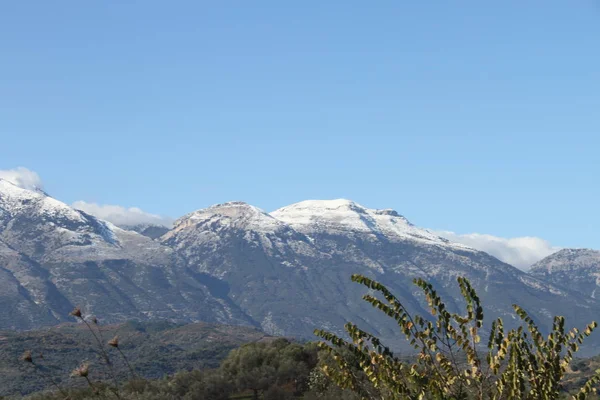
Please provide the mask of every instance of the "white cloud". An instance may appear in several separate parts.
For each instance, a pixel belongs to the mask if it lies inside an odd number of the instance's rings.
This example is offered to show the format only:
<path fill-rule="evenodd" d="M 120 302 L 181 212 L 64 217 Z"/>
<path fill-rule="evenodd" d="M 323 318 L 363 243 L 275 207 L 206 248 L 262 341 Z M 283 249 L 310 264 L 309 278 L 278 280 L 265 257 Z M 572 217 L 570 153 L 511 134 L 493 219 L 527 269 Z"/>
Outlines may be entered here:
<path fill-rule="evenodd" d="M 37 173 L 26 168 L 22 167 L 16 167 L 18 168 L 7 170 L 0 170 L 0 179 L 3 179 L 11 183 L 24 189 L 33 190 L 39 189 L 42 190 L 43 188 L 43 184 L 41 179 Z"/>
<path fill-rule="evenodd" d="M 547 241 L 537 237 L 502 238 L 486 234 L 473 233 L 469 234 L 459 234 L 447 231 L 436 231 L 437 234 L 452 241 L 464 244 L 488 253 L 505 262 L 523 270 L 527 270 L 531 265 L 549 255 L 561 249 L 560 247 L 554 246 Z"/>
<path fill-rule="evenodd" d="M 75 208 L 119 226 L 132 226 L 140 224 L 152 224 L 170 227 L 173 223 L 173 219 L 154 214 L 148 213 L 136 207 L 132 207 L 128 208 L 116 205 L 104 205 L 82 201 L 76 201 L 71 206 Z"/>
<path fill-rule="evenodd" d="M 145 212 L 139 208 L 135 207 L 126 208 L 118 205 L 101 205 L 84 201 L 76 201 L 72 206 L 97 217 L 121 226 L 126 225 L 151 224 L 160 225 L 169 227 L 173 224 L 173 219 Z M 4 179 L 24 189 L 31 190 L 43 190 L 43 183 L 39 175 L 35 172 L 23 167 L 6 170 L 0 170 L 0 179 Z"/>

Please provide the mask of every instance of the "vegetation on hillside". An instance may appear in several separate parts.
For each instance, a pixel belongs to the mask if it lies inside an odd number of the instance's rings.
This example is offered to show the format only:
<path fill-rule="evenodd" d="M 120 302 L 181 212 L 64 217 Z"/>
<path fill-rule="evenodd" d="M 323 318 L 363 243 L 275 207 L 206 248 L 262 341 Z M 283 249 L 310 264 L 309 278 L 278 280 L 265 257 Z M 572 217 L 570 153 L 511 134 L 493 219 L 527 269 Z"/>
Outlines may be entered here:
<path fill-rule="evenodd" d="M 320 352 L 315 344 L 298 344 L 282 338 L 272 340 L 249 343 L 231 351 L 218 368 L 209 368 L 201 370 L 183 371 L 157 380 L 131 379 L 123 384 L 113 385 L 110 379 L 102 379 L 106 369 L 99 363 L 95 365 L 85 364 L 73 371 L 71 378 L 84 383 L 84 387 L 77 388 L 57 386 L 54 390 L 29 396 L 29 400 L 77 400 L 105 398 L 109 399 L 138 400 L 183 400 L 202 399 L 213 400 L 246 399 L 284 400 L 302 398 L 309 400 L 332 400 L 336 399 L 356 400 L 360 398 L 351 392 L 339 388 L 320 373 L 320 367 L 331 361 Z M 25 363 L 35 363 L 32 353 L 25 353 Z"/>
<path fill-rule="evenodd" d="M 409 313 L 403 305 L 385 286 L 364 276 L 354 275 L 352 279 L 370 289 L 363 299 L 396 321 L 400 332 L 415 350 L 415 356 L 400 358 L 377 338 L 351 323 L 346 325 L 349 340 L 325 331 L 315 331 L 325 342 L 301 344 L 282 338 L 262 337 L 258 331 L 246 328 L 221 327 L 207 324 L 180 326 L 165 323 L 147 324 L 131 323 L 117 327 L 101 327 L 95 317 L 85 318 L 78 308 L 71 313 L 81 324 L 60 327 L 51 335 L 0 337 L 10 348 L 9 353 L 23 347 L 20 370 L 30 381 L 52 386 L 51 390 L 30 395 L 30 400 L 89 399 L 157 400 L 227 400 L 231 399 L 274 400 L 301 399 L 313 400 L 404 399 L 552 400 L 569 397 L 578 400 L 595 397 L 596 387 L 600 381 L 600 369 L 593 371 L 594 361 L 572 360 L 579 347 L 597 326 L 594 321 L 582 329 L 566 330 L 564 317 L 556 316 L 550 332 L 543 334 L 525 310 L 516 305 L 513 310 L 523 325 L 506 331 L 502 319 L 494 320 L 488 330 L 484 328 L 482 307 L 478 296 L 468 280 L 458 277 L 458 284 L 466 304 L 464 315 L 450 312 L 431 284 L 421 279 L 414 282 L 423 292 L 431 314 L 427 318 Z M 159 379 L 148 366 L 153 364 L 166 374 Z M 72 370 L 69 379 L 65 379 L 64 370 L 70 363 Z M 49 357 L 34 347 L 25 347 L 36 344 L 49 352 Z M 144 337 L 153 339 L 150 346 L 139 342 Z M 238 348 L 239 340 L 252 341 Z"/>
<path fill-rule="evenodd" d="M 230 351 L 245 343 L 271 339 L 262 332 L 254 328 L 203 323 L 182 325 L 165 322 L 131 322 L 113 325 L 102 325 L 100 320 L 99 328 L 106 343 L 117 335 L 120 340 L 120 348 L 139 376 L 148 379 L 156 379 L 182 371 L 189 371 L 194 369 L 217 368 Z M 61 386 L 70 387 L 83 386 L 83 382 L 70 378 L 70 373 L 84 362 L 89 362 L 92 376 L 96 378 L 103 363 L 98 357 L 97 344 L 85 324 L 62 324 L 51 329 L 25 332 L 0 331 L 0 396 L 20 394 L 25 395 L 32 392 L 50 389 L 54 386 L 47 377 L 53 377 Z M 115 368 L 120 382 L 132 379 L 129 370 L 115 348 L 111 347 L 106 350 L 114 357 Z M 33 359 L 39 364 L 40 371 L 33 370 L 21 361 L 19 357 L 27 350 L 31 351 Z"/>

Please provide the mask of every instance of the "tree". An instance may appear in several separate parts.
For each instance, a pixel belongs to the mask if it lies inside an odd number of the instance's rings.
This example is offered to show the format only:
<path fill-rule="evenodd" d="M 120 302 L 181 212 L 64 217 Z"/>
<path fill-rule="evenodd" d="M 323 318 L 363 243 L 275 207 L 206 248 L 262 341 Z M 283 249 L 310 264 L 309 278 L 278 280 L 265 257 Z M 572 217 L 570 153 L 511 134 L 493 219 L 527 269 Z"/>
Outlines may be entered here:
<path fill-rule="evenodd" d="M 317 348 L 313 346 L 303 346 L 292 343 L 285 339 L 278 339 L 269 343 L 265 342 L 251 343 L 231 351 L 227 358 L 223 361 L 220 368 L 223 372 L 236 386 L 240 390 L 252 390 L 253 398 L 257 399 L 269 389 L 278 386 L 291 385 L 293 392 L 301 392 L 306 383 L 310 371 L 316 364 L 316 356 Z"/>
<path fill-rule="evenodd" d="M 316 330 L 315 334 L 326 340 L 319 345 L 334 358 L 336 364 L 323 366 L 323 372 L 342 388 L 350 389 L 366 399 L 376 398 L 395 399 L 466 399 L 549 400 L 558 398 L 561 391 L 561 382 L 568 366 L 583 340 L 592 333 L 598 324 L 592 322 L 581 331 L 575 328 L 566 332 L 564 317 L 555 317 L 551 332 L 545 337 L 522 307 L 513 305 L 515 312 L 524 325 L 505 333 L 502 318 L 492 323 L 486 349 L 481 343 L 480 331 L 483 325 L 483 310 L 476 292 L 467 279 L 459 277 L 458 284 L 466 304 L 465 315 L 450 313 L 431 284 L 421 279 L 415 279 L 414 283 L 423 291 L 431 314 L 429 318 L 410 314 L 403 304 L 382 284 L 361 275 L 353 275 L 352 280 L 382 295 L 384 299 L 368 294 L 362 298 L 393 319 L 417 354 L 415 362 L 407 362 L 400 359 L 376 337 L 349 323 L 345 326 L 350 342 L 326 331 Z M 572 399 L 584 399 L 595 390 L 594 385 L 600 381 L 600 369 Z"/>

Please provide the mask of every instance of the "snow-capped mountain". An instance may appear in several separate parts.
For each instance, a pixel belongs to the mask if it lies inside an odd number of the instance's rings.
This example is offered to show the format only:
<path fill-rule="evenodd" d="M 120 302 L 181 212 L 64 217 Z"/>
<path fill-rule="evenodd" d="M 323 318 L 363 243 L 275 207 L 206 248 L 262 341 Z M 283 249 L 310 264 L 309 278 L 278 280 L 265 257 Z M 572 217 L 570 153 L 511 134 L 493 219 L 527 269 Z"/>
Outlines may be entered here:
<path fill-rule="evenodd" d="M 569 292 L 535 278 L 487 254 L 447 240 L 413 225 L 395 211 L 369 209 L 348 200 L 307 201 L 284 207 L 269 214 L 253 206 L 239 202 L 221 204 L 191 213 L 176 222 L 174 228 L 160 239 L 163 244 L 174 249 L 190 269 L 217 278 L 230 298 L 269 333 L 311 337 L 314 328 L 325 328 L 340 331 L 346 321 L 358 321 L 384 337 L 397 339 L 396 328 L 360 299 L 365 291 L 349 280 L 352 273 L 366 274 L 384 283 L 413 310 L 423 312 L 419 292 L 412 284 L 412 278 L 422 277 L 432 281 L 454 309 L 460 302 L 460 294 L 456 286 L 456 276 L 467 276 L 479 291 L 489 317 L 503 316 L 510 323 L 513 315 L 511 305 L 516 302 L 528 308 L 541 325 L 549 325 L 551 314 L 569 314 L 575 323 L 592 320 L 589 302 Z"/>
<path fill-rule="evenodd" d="M 32 257 L 46 257 L 52 252 L 70 245 L 77 246 L 95 244 L 110 247 L 116 245 L 116 236 L 108 224 L 98 220 L 80 211 L 75 210 L 63 203 L 39 191 L 31 191 L 20 188 L 5 180 L 0 179 L 0 236 L 8 245 Z M 35 236 L 30 231 L 31 227 L 35 227 Z"/>
<path fill-rule="evenodd" d="M 541 326 L 547 326 L 555 314 L 569 315 L 569 323 L 580 325 L 591 322 L 599 309 L 595 299 L 527 274 L 483 252 L 447 240 L 413 225 L 396 211 L 370 209 L 348 200 L 305 201 L 268 213 L 244 202 L 223 203 L 193 212 L 177 220 L 172 228 L 155 240 L 131 230 L 125 230 L 70 207 L 41 192 L 24 190 L 0 179 L 0 328 L 24 329 L 61 322 L 75 305 L 108 320 L 164 318 L 181 321 L 213 321 L 225 323 L 258 325 L 268 333 L 312 338 L 314 328 L 323 328 L 340 332 L 347 321 L 353 321 L 388 340 L 398 339 L 397 327 L 361 299 L 364 289 L 349 281 L 352 273 L 366 274 L 384 283 L 413 311 L 424 312 L 420 292 L 412 284 L 412 278 L 422 277 L 432 282 L 454 311 L 463 303 L 455 281 L 458 276 L 468 277 L 480 294 L 488 319 L 503 316 L 508 326 L 513 321 L 512 304 L 517 303 L 528 309 Z"/>
<path fill-rule="evenodd" d="M 530 270 L 532 275 L 550 282 L 556 285 L 568 288 L 590 298 L 596 298 L 600 299 L 600 251 L 588 249 L 563 249 L 541 260 L 533 265 Z"/>
<path fill-rule="evenodd" d="M 386 237 L 390 239 L 399 241 L 406 240 L 455 248 L 474 250 L 466 246 L 456 243 L 452 243 L 424 229 L 418 228 L 411 224 L 407 219 L 391 209 L 378 210 L 366 208 L 349 200 L 340 199 L 327 201 L 317 200 L 308 200 L 285 207 L 271 213 L 272 216 L 287 223 L 295 229 L 306 234 L 327 233 L 339 232 L 345 235 L 350 234 L 365 234 L 376 237 Z"/>
<path fill-rule="evenodd" d="M 250 319 L 225 300 L 214 297 L 206 286 L 184 268 L 180 268 L 173 250 L 135 232 L 127 231 L 75 209 L 41 192 L 22 189 L 4 180 L 0 180 L 0 304 L 0 328 L 26 329 L 59 322 L 68 318 L 68 313 L 76 304 L 86 311 L 110 320 L 121 320 L 131 318 L 162 318 L 193 321 L 200 320 L 240 323 L 251 323 Z"/>

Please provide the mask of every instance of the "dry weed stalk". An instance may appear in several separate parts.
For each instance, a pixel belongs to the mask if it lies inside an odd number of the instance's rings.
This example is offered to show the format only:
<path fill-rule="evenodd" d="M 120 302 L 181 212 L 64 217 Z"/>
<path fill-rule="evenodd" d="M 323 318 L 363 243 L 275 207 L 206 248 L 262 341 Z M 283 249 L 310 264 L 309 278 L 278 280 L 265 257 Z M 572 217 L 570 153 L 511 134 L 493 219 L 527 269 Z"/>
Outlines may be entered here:
<path fill-rule="evenodd" d="M 107 345 L 117 350 L 127 366 L 134 379 L 138 377 L 126 356 L 120 348 L 119 337 L 115 335 L 109 342 L 105 341 L 102 332 L 98 319 L 94 315 L 87 320 L 80 307 L 76 307 L 69 314 L 84 323 L 96 342 L 97 352 L 101 360 L 106 364 L 110 377 L 106 376 L 114 384 L 107 386 L 108 390 L 118 399 L 122 399 L 119 388 L 119 384 L 115 370 L 107 349 Z M 32 367 L 35 372 L 40 374 L 54 386 L 66 400 L 70 399 L 65 390 L 58 385 L 58 383 L 35 362 L 32 352 L 28 350 L 21 355 L 21 360 Z M 100 396 L 101 392 L 98 386 L 94 384 L 90 378 L 90 363 L 84 361 L 70 373 L 72 378 L 84 378 L 92 391 L 95 395 Z M 39 358 L 44 359 L 41 353 Z"/>

